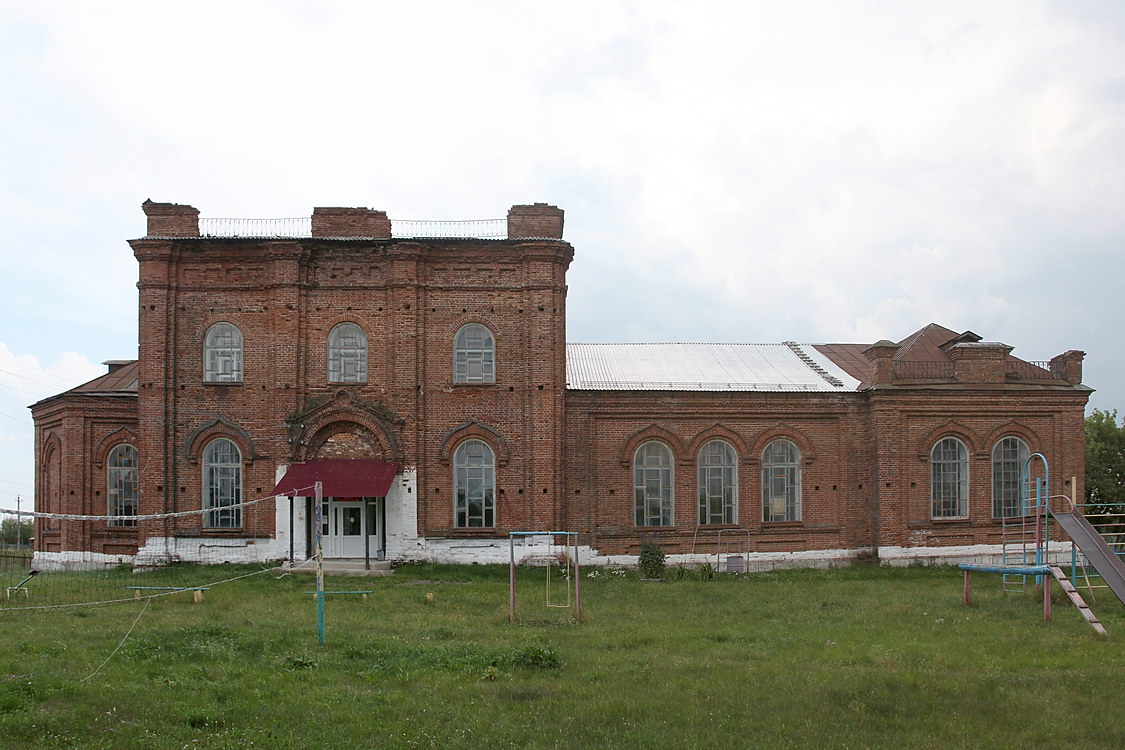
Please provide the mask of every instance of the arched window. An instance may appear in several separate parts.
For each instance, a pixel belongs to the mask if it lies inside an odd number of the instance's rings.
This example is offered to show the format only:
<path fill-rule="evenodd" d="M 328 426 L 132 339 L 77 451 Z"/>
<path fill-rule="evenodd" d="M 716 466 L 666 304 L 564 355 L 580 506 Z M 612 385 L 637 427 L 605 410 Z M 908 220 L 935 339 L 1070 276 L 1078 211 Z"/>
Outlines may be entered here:
<path fill-rule="evenodd" d="M 107 516 L 135 516 L 137 512 L 138 486 L 138 453 L 135 447 L 126 443 L 115 445 L 110 451 L 107 460 Z M 136 518 L 116 518 L 109 521 L 108 526 L 137 526 Z"/>
<path fill-rule="evenodd" d="M 666 445 L 658 441 L 648 441 L 641 445 L 634 455 L 635 526 L 672 526 L 674 522 L 673 508 L 674 502 L 672 453 Z"/>
<path fill-rule="evenodd" d="M 768 444 L 762 454 L 762 486 L 763 522 L 792 522 L 802 520 L 802 513 L 800 452 L 795 443 L 787 439 L 777 439 Z"/>
<path fill-rule="evenodd" d="M 1028 446 L 1022 439 L 1012 436 L 1003 438 L 995 444 L 992 453 L 992 474 L 993 516 L 998 518 L 1024 515 L 1024 510 L 1021 506 L 1020 489 L 1021 472 L 1029 456 Z"/>
<path fill-rule="evenodd" d="M 495 345 L 493 336 L 489 329 L 479 323 L 471 323 L 460 328 L 455 336 L 454 347 L 454 383 L 495 383 Z"/>
<path fill-rule="evenodd" d="M 938 441 L 931 450 L 932 504 L 932 518 L 959 518 L 968 516 L 968 454 L 965 445 L 956 437 L 945 437 Z"/>
<path fill-rule="evenodd" d="M 734 449 L 723 440 L 711 440 L 701 448 L 698 459 L 699 524 L 732 524 L 737 522 L 737 479 L 736 456 Z"/>
<path fill-rule="evenodd" d="M 479 440 L 467 440 L 455 450 L 454 461 L 455 525 L 460 528 L 483 527 L 494 527 L 495 488 L 494 453 L 487 444 Z"/>
<path fill-rule="evenodd" d="M 239 328 L 229 323 L 221 322 L 213 325 L 207 330 L 204 341 L 204 382 L 241 382 L 243 378 L 243 338 Z"/>
<path fill-rule="evenodd" d="M 204 515 L 204 526 L 211 528 L 241 528 L 241 507 L 235 507 L 241 502 L 242 488 L 241 480 L 242 464 L 241 454 L 235 443 L 226 438 L 216 438 L 206 445 L 203 455 L 203 509 L 210 511 Z"/>
<path fill-rule="evenodd" d="M 328 381 L 335 383 L 367 383 L 367 373 L 368 340 L 362 328 L 357 324 L 348 322 L 336 325 L 330 333 L 328 341 Z"/>

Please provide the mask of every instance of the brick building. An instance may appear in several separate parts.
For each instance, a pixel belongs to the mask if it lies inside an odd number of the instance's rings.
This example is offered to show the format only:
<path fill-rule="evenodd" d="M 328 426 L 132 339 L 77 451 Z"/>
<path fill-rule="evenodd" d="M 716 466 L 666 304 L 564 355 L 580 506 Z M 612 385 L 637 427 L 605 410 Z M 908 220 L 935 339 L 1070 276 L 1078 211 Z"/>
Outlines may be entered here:
<path fill-rule="evenodd" d="M 147 234 L 130 243 L 139 264 L 139 359 L 110 362 L 107 375 L 31 406 L 36 428 L 37 506 L 40 511 L 111 516 L 206 510 L 169 519 L 38 520 L 36 543 L 40 565 L 89 565 L 176 560 L 263 560 L 305 555 L 311 536 L 310 485 L 319 478 L 328 497 L 324 547 L 328 556 L 471 561 L 506 560 L 509 530 L 574 530 L 596 561 L 629 561 L 644 537 L 658 540 L 668 553 L 702 559 L 722 542 L 748 546 L 752 563 L 812 564 L 872 555 L 885 559 L 988 557 L 998 551 L 1003 517 L 1018 512 L 1018 468 L 1036 451 L 1050 459 L 1054 492 L 1083 481 L 1083 416 L 1089 389 L 1081 384 L 1082 352 L 1069 351 L 1041 364 L 1016 359 L 1010 346 L 930 324 L 902 341 L 867 344 L 566 344 L 566 273 L 574 251 L 563 239 L 563 212 L 545 204 L 512 206 L 505 222 L 392 222 L 384 212 L 358 208 L 317 208 L 310 220 L 202 221 L 192 206 L 146 202 Z"/>

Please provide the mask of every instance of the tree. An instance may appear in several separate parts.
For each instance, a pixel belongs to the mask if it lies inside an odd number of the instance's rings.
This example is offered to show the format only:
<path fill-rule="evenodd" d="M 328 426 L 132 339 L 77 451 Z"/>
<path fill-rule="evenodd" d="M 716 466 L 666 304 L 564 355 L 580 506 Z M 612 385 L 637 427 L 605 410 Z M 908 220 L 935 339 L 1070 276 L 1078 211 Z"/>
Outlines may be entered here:
<path fill-rule="evenodd" d="M 32 522 L 9 517 L 0 522 L 0 543 L 5 544 L 15 544 L 20 543 L 24 545 L 28 544 L 33 534 L 33 526 Z"/>
<path fill-rule="evenodd" d="M 1112 506 L 1118 506 L 1113 510 L 1125 510 L 1125 423 L 1119 426 L 1117 422 L 1117 411 L 1095 411 L 1085 419 L 1085 439 L 1086 471 L 1085 476 L 1086 502 L 1099 506 L 1104 511 L 1110 511 Z"/>

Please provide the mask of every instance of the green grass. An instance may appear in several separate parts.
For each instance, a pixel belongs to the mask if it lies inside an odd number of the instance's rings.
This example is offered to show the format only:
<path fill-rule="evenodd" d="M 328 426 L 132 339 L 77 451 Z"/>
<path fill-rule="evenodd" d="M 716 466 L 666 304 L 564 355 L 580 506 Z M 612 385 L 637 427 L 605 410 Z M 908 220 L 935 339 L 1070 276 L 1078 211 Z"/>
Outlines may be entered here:
<path fill-rule="evenodd" d="M 520 571 L 522 624 L 506 623 L 507 570 L 489 566 L 405 566 L 389 579 L 329 578 L 328 589 L 376 589 L 368 601 L 342 596 L 327 600 L 327 646 L 317 647 L 309 577 L 266 574 L 215 587 L 200 606 L 187 593 L 154 599 L 138 621 L 142 603 L 34 614 L 0 611 L 0 744 L 5 748 L 749 748 L 832 748 L 1125 747 L 1118 688 L 1125 665 L 1125 607 L 1107 594 L 1093 607 L 1112 635 L 1100 638 L 1061 600 L 1052 623 L 1043 623 L 1038 600 L 1000 593 L 997 576 L 974 576 L 974 605 L 961 606 L 961 574 L 952 568 L 860 568 L 770 573 L 702 580 L 693 573 L 661 584 L 603 572 L 582 580 L 585 623 L 572 625 L 565 610 L 543 608 L 543 571 Z M 173 574 L 186 583 L 229 577 L 242 571 L 183 568 Z M 133 633 L 96 676 L 85 680 L 109 657 L 136 619 Z"/>

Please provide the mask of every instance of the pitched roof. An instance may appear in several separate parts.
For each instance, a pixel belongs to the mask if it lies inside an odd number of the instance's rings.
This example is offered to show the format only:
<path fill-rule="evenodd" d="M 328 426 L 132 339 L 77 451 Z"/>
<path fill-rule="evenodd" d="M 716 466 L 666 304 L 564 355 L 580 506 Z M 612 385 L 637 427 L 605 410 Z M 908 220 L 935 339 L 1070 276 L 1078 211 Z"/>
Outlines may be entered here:
<path fill-rule="evenodd" d="M 567 344 L 567 387 L 575 390 L 761 391 L 798 391 L 841 392 L 857 390 L 860 381 L 811 345 L 787 342 L 776 344 L 709 344 L 687 343 L 647 344 Z"/>

